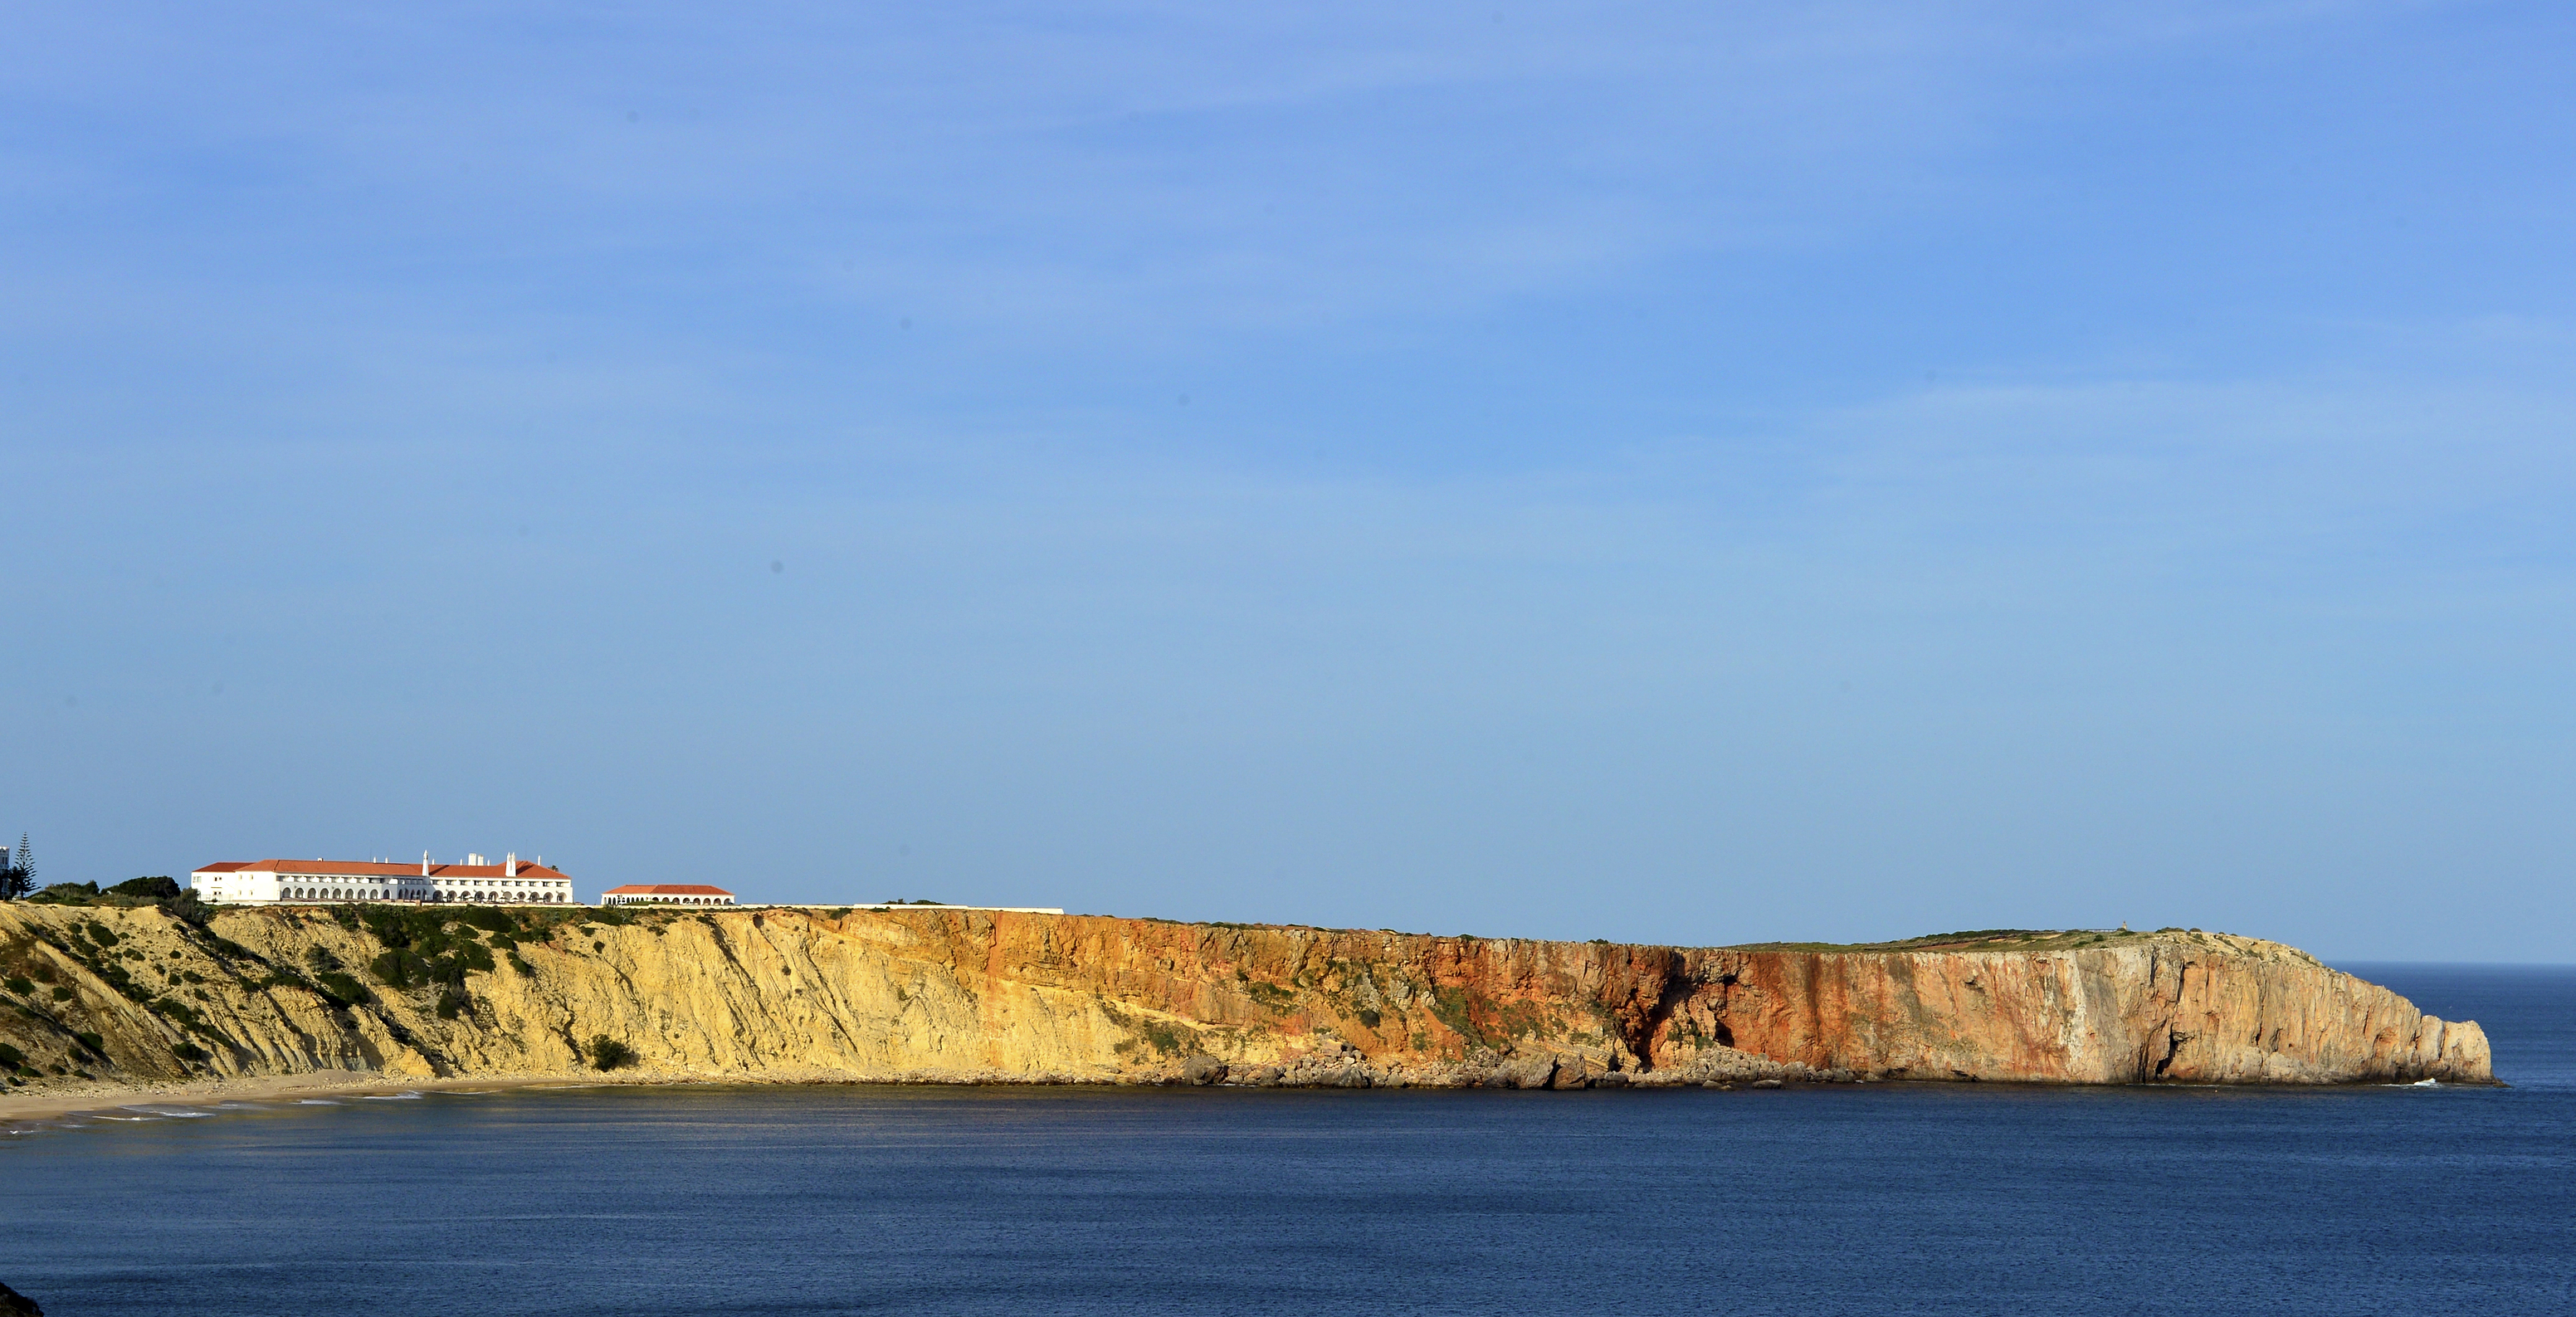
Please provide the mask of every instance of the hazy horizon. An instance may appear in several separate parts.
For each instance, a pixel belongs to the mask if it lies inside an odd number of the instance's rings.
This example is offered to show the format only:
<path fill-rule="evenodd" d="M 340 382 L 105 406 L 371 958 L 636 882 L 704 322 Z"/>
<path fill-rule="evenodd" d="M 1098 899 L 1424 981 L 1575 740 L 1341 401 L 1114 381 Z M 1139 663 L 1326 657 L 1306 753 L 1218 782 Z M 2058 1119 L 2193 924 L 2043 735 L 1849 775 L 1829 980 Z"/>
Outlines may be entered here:
<path fill-rule="evenodd" d="M 2575 13 L 2534 3 L 1660 10 L 1570 4 L 1237 12 L 1151 3 L 867 13 L 824 7 L 469 7 L 429 14 L 135 4 L 23 13 L 0 63 L 0 600 L 8 625 L 0 835 L 31 834 L 42 881 L 114 881 L 232 858 L 543 854 L 584 886 L 704 880 L 771 901 L 946 900 L 1167 917 L 1636 942 L 1868 941 L 1979 927 L 2202 927 L 2280 940 L 2339 961 L 2574 962 L 2576 469 L 2568 241 Z"/>

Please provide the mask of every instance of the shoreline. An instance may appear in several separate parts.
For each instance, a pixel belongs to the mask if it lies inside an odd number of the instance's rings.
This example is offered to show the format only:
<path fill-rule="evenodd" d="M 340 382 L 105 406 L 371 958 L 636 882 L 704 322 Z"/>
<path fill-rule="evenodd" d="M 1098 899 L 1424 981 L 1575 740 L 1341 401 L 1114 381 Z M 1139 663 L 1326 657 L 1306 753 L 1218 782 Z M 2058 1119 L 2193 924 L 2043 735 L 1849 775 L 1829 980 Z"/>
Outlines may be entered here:
<path fill-rule="evenodd" d="M 1403 1079 L 1368 1084 L 1224 1082 L 1199 1086 L 1169 1075 L 1018 1075 L 908 1072 L 866 1076 L 843 1071 L 749 1074 L 585 1073 L 402 1078 L 355 1072 L 328 1072 L 129 1087 L 108 1092 L 0 1095 L 0 1126 L 116 1111 L 157 1104 L 209 1106 L 231 1101 L 272 1101 L 320 1096 L 377 1096 L 411 1092 L 581 1087 L 830 1086 L 1057 1088 L 1166 1088 L 1337 1089 L 1460 1091 L 1488 1088 L 1512 1092 L 1512 1086 L 1423 1082 Z M 2214 1090 L 2307 1093 L 2365 1088 L 2509 1089 L 2506 1082 L 2358 1081 L 2344 1084 L 2140 1083 L 2005 1082 L 1963 1085 L 1962 1081 L 1924 1078 L 1836 1079 L 1808 1076 L 1727 1082 L 1672 1079 L 1599 1086 L 1609 1091 L 1720 1090 L 1871 1087 L 1912 1088 L 1982 1087 L 2066 1090 Z M 1520 1091 L 1570 1091 L 1540 1087 Z"/>
<path fill-rule="evenodd" d="M 528 1087 L 563 1081 L 555 1076 L 453 1077 L 402 1079 L 373 1073 L 323 1072 L 121 1087 L 112 1090 L 0 1096 L 0 1123 L 44 1120 L 119 1110 L 143 1104 L 208 1105 L 231 1101 L 256 1101 L 328 1095 L 357 1096 L 470 1088 Z M 622 1082 L 603 1076 L 594 1082 Z"/>
<path fill-rule="evenodd" d="M 400 1077 L 377 1072 L 325 1071 L 273 1076 L 252 1076 L 43 1093 L 0 1093 L 0 1124 L 45 1120 L 153 1104 L 210 1105 L 230 1101 L 268 1101 L 315 1096 L 362 1096 L 417 1092 L 559 1087 L 674 1087 L 716 1085 L 851 1085 L 986 1087 L 1172 1087 L 1159 1076 L 1004 1075 L 979 1072 L 903 1072 L 867 1075 L 835 1070 L 773 1071 L 753 1074 L 583 1071 L 538 1073 L 520 1072 L 475 1076 Z"/>

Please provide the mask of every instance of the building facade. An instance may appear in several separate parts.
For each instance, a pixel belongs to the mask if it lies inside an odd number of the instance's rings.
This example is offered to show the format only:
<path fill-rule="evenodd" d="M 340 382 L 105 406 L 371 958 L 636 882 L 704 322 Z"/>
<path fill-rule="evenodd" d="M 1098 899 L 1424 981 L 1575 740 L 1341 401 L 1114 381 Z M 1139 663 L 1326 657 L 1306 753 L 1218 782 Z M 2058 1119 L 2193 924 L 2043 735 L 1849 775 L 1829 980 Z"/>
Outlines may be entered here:
<path fill-rule="evenodd" d="M 350 861 L 273 859 L 209 864 L 191 872 L 191 887 L 203 902 L 226 905 L 361 901 L 504 904 L 575 904 L 572 881 L 562 872 L 537 863 L 522 863 L 512 854 L 499 864 L 486 864 L 482 855 L 470 855 L 466 864 L 435 864 L 425 855 L 419 865 Z"/>
<path fill-rule="evenodd" d="M 651 905 L 730 906 L 737 904 L 733 893 L 717 887 L 698 884 L 636 884 L 607 889 L 602 895 L 601 905 Z"/>

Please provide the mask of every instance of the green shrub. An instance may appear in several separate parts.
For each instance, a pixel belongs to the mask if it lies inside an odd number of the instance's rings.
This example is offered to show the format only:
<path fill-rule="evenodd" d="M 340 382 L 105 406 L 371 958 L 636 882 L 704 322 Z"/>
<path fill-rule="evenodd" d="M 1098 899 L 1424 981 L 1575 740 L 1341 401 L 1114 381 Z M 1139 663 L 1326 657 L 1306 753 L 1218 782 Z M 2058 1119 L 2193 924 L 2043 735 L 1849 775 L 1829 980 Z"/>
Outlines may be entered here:
<path fill-rule="evenodd" d="M 633 1050 L 623 1043 L 604 1035 L 598 1035 L 592 1039 L 588 1049 L 593 1066 L 602 1071 L 609 1071 L 636 1064 L 639 1058 Z"/>
<path fill-rule="evenodd" d="M 117 944 L 119 940 L 118 936 L 103 924 L 93 921 L 82 926 L 88 937 L 100 947 L 111 947 Z"/>
<path fill-rule="evenodd" d="M 441 993 L 438 999 L 435 1012 L 438 1018 L 445 1020 L 455 1020 L 470 1003 L 462 993 L 452 990 Z"/>
<path fill-rule="evenodd" d="M 368 992 L 357 979 L 345 972 L 337 969 L 315 973 L 314 978 L 323 995 L 332 1005 L 344 1008 L 368 1000 Z"/>
<path fill-rule="evenodd" d="M 1364 1026 L 1373 1030 L 1379 1026 L 1382 1018 L 1381 1013 L 1373 1009 L 1363 1008 L 1356 1012 L 1356 1017 Z"/>
<path fill-rule="evenodd" d="M 169 876 L 136 877 L 105 889 L 107 894 L 140 898 L 157 901 L 167 900 L 178 896 L 182 888 Z"/>
<path fill-rule="evenodd" d="M 31 994 L 35 986 L 32 980 L 24 977 L 13 977 L 0 982 L 4 983 L 8 991 L 22 996 Z"/>
<path fill-rule="evenodd" d="M 504 931 L 513 927 L 507 914 L 494 910 L 450 910 L 371 907 L 365 911 L 366 930 L 389 949 L 389 956 L 381 955 L 370 965 L 379 979 L 392 986 L 413 987 L 437 982 L 459 987 L 469 971 L 491 972 L 495 967 L 492 950 L 474 936 L 475 928 L 498 922 Z M 504 949 L 516 945 L 505 933 L 493 940 Z"/>
<path fill-rule="evenodd" d="M 23 1065 L 25 1060 L 24 1054 L 10 1044 L 0 1042 L 0 1069 L 13 1069 Z"/>
<path fill-rule="evenodd" d="M 205 1049 L 193 1043 L 183 1042 L 173 1047 L 172 1054 L 183 1062 L 201 1062 L 210 1058 L 211 1054 Z"/>
<path fill-rule="evenodd" d="M 466 906 L 446 913 L 446 918 L 453 922 L 496 933 L 515 933 L 519 927 L 511 914 L 492 907 Z"/>
<path fill-rule="evenodd" d="M 213 907 L 201 899 L 194 890 L 177 893 L 161 901 L 160 908 L 172 918 L 190 926 L 202 929 L 209 923 L 214 912 Z"/>
<path fill-rule="evenodd" d="M 93 1032 L 79 1032 L 72 1035 L 89 1053 L 104 1057 L 103 1040 L 100 1034 Z"/>
<path fill-rule="evenodd" d="M 55 982 L 55 971 L 49 962 L 37 961 L 31 967 L 29 973 L 34 980 L 40 983 L 50 984 Z"/>
<path fill-rule="evenodd" d="M 369 967 L 379 982 L 391 987 L 406 989 L 428 983 L 429 963 L 421 957 L 407 949 L 397 948 L 386 951 L 374 959 Z"/>
<path fill-rule="evenodd" d="M 56 986 L 51 989 L 52 999 L 59 1002 L 72 1000 L 75 994 L 71 988 L 64 986 Z"/>

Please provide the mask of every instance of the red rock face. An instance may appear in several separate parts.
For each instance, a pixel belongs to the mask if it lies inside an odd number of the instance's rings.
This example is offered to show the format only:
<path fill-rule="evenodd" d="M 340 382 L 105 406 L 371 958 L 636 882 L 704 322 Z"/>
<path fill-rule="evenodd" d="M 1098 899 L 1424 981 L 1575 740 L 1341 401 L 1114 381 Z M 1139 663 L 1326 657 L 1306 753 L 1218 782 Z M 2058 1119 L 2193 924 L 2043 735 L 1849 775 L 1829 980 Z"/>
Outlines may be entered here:
<path fill-rule="evenodd" d="M 2402 997 L 2275 945 L 2213 935 L 2180 935 L 2135 945 L 2051 952 L 1709 953 L 1710 974 L 1689 990 L 1686 1011 L 1729 1031 L 1735 1047 L 1771 1058 L 1889 1077 L 2057 1082 L 2303 1083 L 2418 1080 L 2493 1082 L 2487 1043 L 2479 1026 L 2426 1017 Z"/>
<path fill-rule="evenodd" d="M 1427 1080 L 1480 1056 L 1557 1058 L 1563 1073 L 1670 1075 L 1744 1057 L 1855 1077 L 2073 1083 L 2493 1082 L 2487 1043 L 2477 1025 L 2429 1018 L 2389 990 L 2332 970 L 2283 945 L 2208 933 L 2106 935 L 2097 945 L 1915 950 L 1687 949 L 1072 917 L 912 912 L 893 915 L 930 945 L 946 944 L 998 1002 L 1022 989 L 1094 995 L 1133 1012 L 1191 1050 L 1240 1059 L 1291 1059 L 1321 1045 L 1348 1049 L 1372 1068 Z"/>

